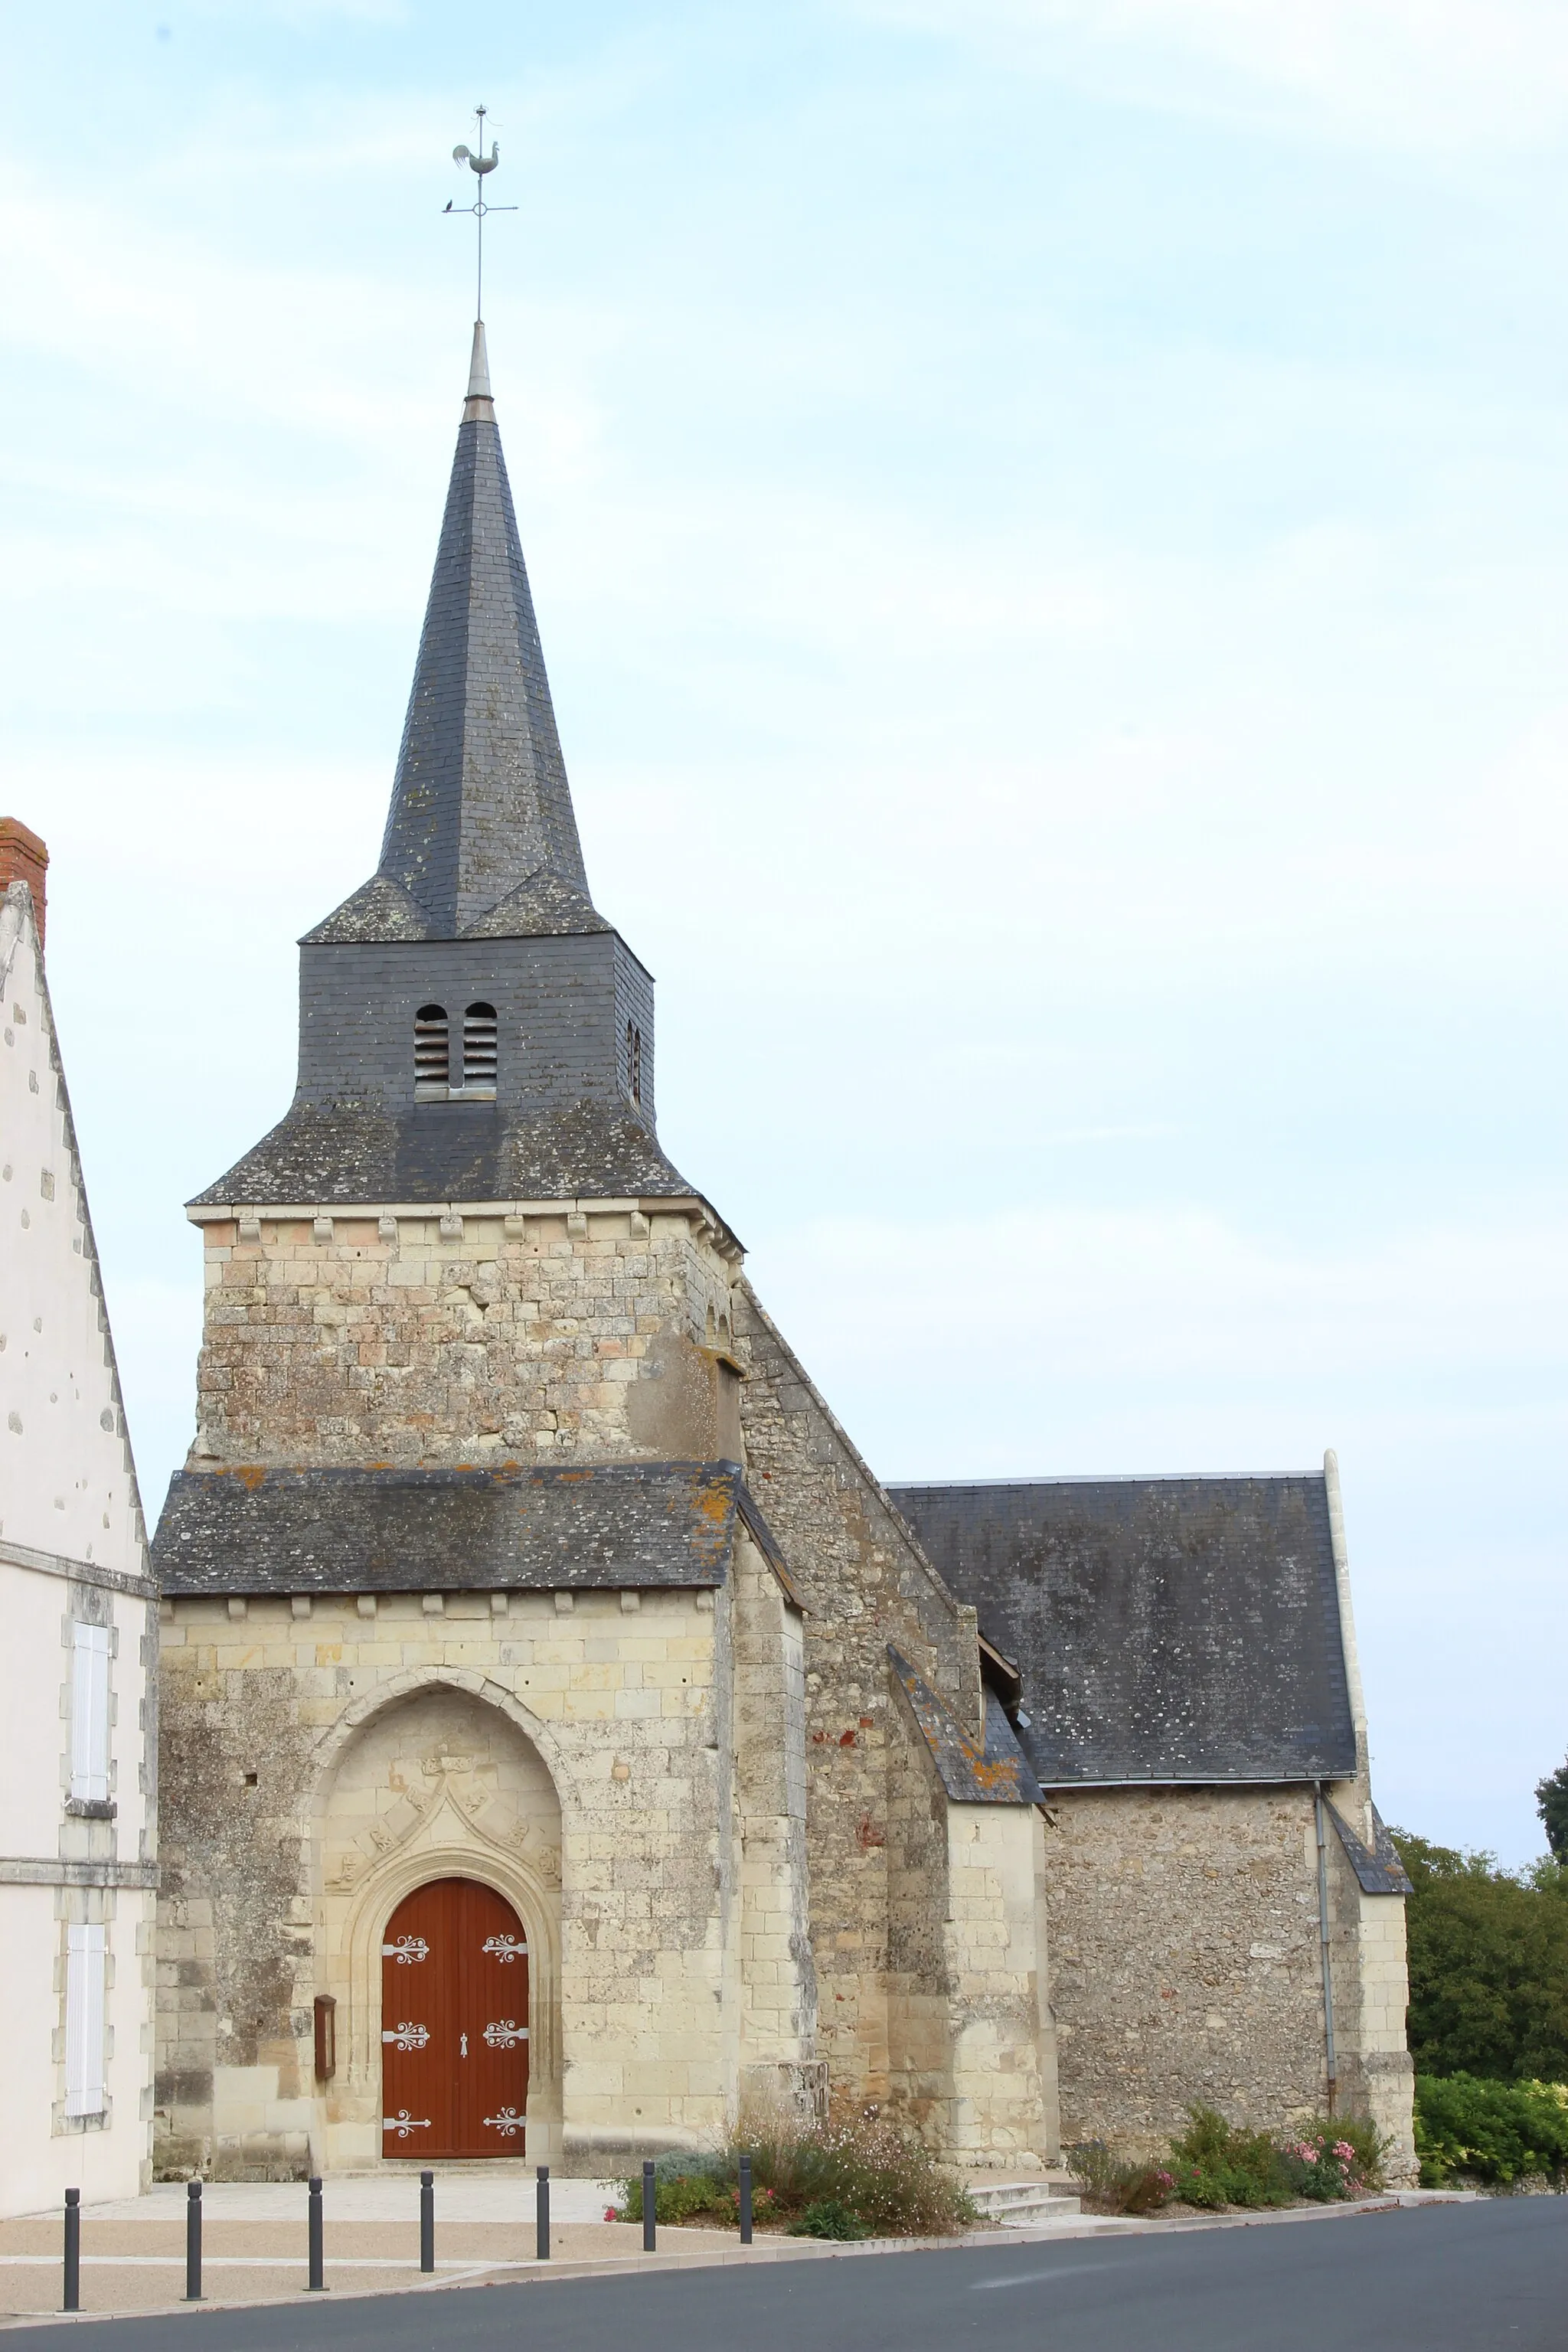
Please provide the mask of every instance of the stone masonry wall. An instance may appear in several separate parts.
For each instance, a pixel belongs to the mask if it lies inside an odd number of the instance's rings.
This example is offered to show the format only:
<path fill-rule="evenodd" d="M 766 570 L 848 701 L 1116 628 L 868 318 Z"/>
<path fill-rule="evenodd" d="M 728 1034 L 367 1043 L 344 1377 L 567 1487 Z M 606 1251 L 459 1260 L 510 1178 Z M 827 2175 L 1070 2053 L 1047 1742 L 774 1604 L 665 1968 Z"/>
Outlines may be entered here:
<path fill-rule="evenodd" d="M 961 2162 L 994 2168 L 1057 2155 L 1059 2146 L 1054 2028 L 1048 2011 L 1041 1820 L 1036 1807 L 950 1803 L 945 1813 L 949 1852 L 946 1943 L 952 2095 L 942 2142 Z"/>
<path fill-rule="evenodd" d="M 379 2053 L 379 1971 L 368 1956 L 408 1878 L 466 1870 L 496 1885 L 559 1950 L 560 2141 L 552 2124 L 529 2156 L 596 2170 L 635 2149 L 693 2144 L 724 2121 L 734 2094 L 736 2016 L 724 1990 L 734 1979 L 733 1759 L 722 1708 L 731 1634 L 729 1593 L 647 1592 L 165 1601 L 163 1633 L 164 1885 L 161 1914 L 159 2122 L 165 2168 L 212 2162 L 223 2177 L 300 2176 L 308 2160 L 375 2160 L 374 2071 Z M 391 1807 L 354 1796 L 381 1783 L 352 1765 L 355 1741 L 384 1741 L 384 1707 L 407 1705 L 437 1688 L 507 1718 L 483 1748 L 471 1737 L 439 1806 L 415 1804 L 411 1767 Z M 361 2055 L 326 2103 L 310 2080 L 311 2000 L 328 1989 L 339 1999 L 339 2049 Z M 552 1783 L 560 1821 L 525 1819 L 526 1772 L 510 1798 L 482 1765 L 521 1738 Z"/>
<path fill-rule="evenodd" d="M 1413 2186 L 1419 2175 L 1414 2143 L 1414 2067 L 1405 2039 L 1408 1993 L 1405 1898 L 1364 1892 L 1331 1824 L 1326 1838 L 1331 1944 L 1340 2111 L 1371 2118 L 1389 2147 L 1384 2168 L 1391 2182 Z M 1333 1793 L 1343 1815 L 1371 1839 L 1370 1801 L 1358 1817 L 1343 1786 Z"/>
<path fill-rule="evenodd" d="M 950 1802 L 901 1694 L 896 1692 L 889 1720 L 889 2037 L 893 2103 L 931 2142 L 970 2167 L 994 2169 L 1055 2158 L 1059 2151 L 1054 2026 L 1049 2001 L 1041 1820 L 1035 1807 Z"/>
<path fill-rule="evenodd" d="M 888 1975 L 887 1996 L 890 2102 L 921 2135 L 940 2141 L 952 2098 L 952 2047 L 948 2029 L 949 1985 L 944 1925 L 951 1912 L 946 1799 L 926 1746 L 890 1678 L 887 1789 Z"/>
<path fill-rule="evenodd" d="M 1309 1790 L 1058 1791 L 1046 1832 L 1046 1870 L 1064 2142 L 1097 2136 L 1150 2153 L 1183 2125 L 1189 2103 L 1211 2104 L 1234 2122 L 1276 2129 L 1292 2116 L 1322 2111 L 1327 2092 L 1312 1796 Z"/>
<path fill-rule="evenodd" d="M 629 1204 L 577 1211 L 563 1204 L 555 1212 L 518 1215 L 211 1219 L 205 1223 L 207 1295 L 193 1470 L 214 1463 L 479 1465 L 507 1459 L 714 1458 L 721 1423 L 720 1352 L 730 1346 L 733 1267 L 697 1213 L 644 1213 Z"/>
<path fill-rule="evenodd" d="M 207 1306 L 194 1471 L 214 1464 L 480 1464 L 513 1459 L 738 1458 L 801 1586 L 806 1612 L 793 1694 L 775 1689 L 757 1713 L 803 1707 L 807 1762 L 805 1821 L 763 1801 L 746 1867 L 724 1848 L 728 1826 L 700 1832 L 705 1909 L 692 1964 L 721 1967 L 716 1993 L 731 2058 L 814 2070 L 826 2059 L 833 2086 L 849 2102 L 889 2096 L 888 1643 L 894 1641 L 976 1732 L 984 1717 L 973 1612 L 955 1603 L 738 1274 L 734 1249 L 699 1211 L 564 1203 L 509 1213 L 206 1217 Z M 236 2056 L 205 2047 L 194 1979 L 191 2021 L 170 2042 L 171 2105 L 194 2114 L 203 2070 L 274 2063 L 283 2082 L 298 2054 L 255 2055 L 264 2042 L 297 2043 L 304 2015 L 296 1981 L 316 1929 L 296 1908 L 304 1896 L 300 1834 L 280 1829 L 251 1842 L 237 1906 L 253 1930 L 231 1999 L 212 2000 Z M 270 1772 L 307 1771 L 313 1643 L 225 1684 L 218 1713 L 177 1705 L 170 1725 L 171 1823 L 182 1832 L 221 1798 L 224 1758 L 258 1748 L 262 1722 L 279 1727 Z M 680 2130 L 717 2095 L 704 2061 L 689 2105 L 665 2086 L 639 2100 L 613 2030 L 601 2054 L 568 2059 L 564 2132 L 626 2137 L 628 2099 L 635 2125 Z M 574 1934 L 568 1873 L 563 1922 L 565 2004 L 594 1979 L 594 1936 Z M 363 1636 L 353 1621 L 323 1643 L 335 1675 Z M 171 1697 L 193 1670 L 174 1643 L 167 1663 Z M 735 1932 L 763 1972 L 742 1988 Z M 302 1790 L 281 1788 L 285 1817 L 298 1821 Z M 599 1858 L 636 1875 L 636 1849 Z M 584 2031 L 600 2003 L 584 1990 Z"/>
<path fill-rule="evenodd" d="M 796 1577 L 805 1601 L 807 1849 L 811 1893 L 811 1942 L 818 1994 L 818 2045 L 834 2095 L 850 2101 L 887 2100 L 897 2089 L 889 2036 L 889 1679 L 886 1647 L 895 1642 L 976 1730 L 983 1715 L 973 1614 L 955 1602 L 924 1560 L 896 1513 L 747 1285 L 736 1292 L 735 1346 L 747 1371 L 740 1400 L 749 1483 Z"/>

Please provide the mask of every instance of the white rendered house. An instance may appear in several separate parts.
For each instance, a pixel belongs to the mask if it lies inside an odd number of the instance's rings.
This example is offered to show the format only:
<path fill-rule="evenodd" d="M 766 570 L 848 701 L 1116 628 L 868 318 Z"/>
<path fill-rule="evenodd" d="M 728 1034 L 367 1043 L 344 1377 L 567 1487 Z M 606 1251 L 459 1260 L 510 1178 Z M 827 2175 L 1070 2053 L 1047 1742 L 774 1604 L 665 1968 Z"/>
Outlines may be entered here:
<path fill-rule="evenodd" d="M 47 2209 L 78 2187 L 85 2202 L 134 2193 L 150 2179 L 155 1886 L 156 1599 L 101 1284 L 42 961 L 44 845 L 13 819 L 0 822 L 0 1997 L 7 2025 L 0 2045 L 0 2216 Z"/>

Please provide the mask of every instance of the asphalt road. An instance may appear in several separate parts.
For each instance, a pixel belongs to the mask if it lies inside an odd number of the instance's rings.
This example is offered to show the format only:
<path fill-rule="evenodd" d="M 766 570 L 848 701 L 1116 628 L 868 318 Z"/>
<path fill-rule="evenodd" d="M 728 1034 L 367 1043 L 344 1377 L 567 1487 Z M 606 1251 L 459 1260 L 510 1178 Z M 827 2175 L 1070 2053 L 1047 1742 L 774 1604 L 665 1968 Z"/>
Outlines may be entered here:
<path fill-rule="evenodd" d="M 783 2264 L 359 2299 L 326 2297 L 296 2305 L 90 2323 L 95 2352 L 1568 2352 L 1568 2199 L 1540 2198 L 1232 2229 Z M 57 2325 L 5 2330 L 5 2347 L 60 2346 Z"/>

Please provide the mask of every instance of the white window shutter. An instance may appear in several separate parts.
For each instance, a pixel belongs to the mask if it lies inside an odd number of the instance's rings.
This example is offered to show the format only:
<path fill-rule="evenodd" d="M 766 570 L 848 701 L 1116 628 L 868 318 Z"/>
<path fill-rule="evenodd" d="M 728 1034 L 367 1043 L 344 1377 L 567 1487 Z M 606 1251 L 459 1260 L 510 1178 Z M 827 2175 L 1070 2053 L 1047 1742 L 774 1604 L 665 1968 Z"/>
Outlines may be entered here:
<path fill-rule="evenodd" d="M 71 1796 L 79 1800 L 107 1800 L 109 1795 L 110 1704 L 110 1629 L 76 1622 L 72 1627 L 71 1754 Z"/>
<path fill-rule="evenodd" d="M 106 1928 L 101 1925 L 68 1927 L 66 2018 L 66 2113 L 68 2118 L 102 2115 L 107 2101 L 104 2078 L 105 2018 Z"/>

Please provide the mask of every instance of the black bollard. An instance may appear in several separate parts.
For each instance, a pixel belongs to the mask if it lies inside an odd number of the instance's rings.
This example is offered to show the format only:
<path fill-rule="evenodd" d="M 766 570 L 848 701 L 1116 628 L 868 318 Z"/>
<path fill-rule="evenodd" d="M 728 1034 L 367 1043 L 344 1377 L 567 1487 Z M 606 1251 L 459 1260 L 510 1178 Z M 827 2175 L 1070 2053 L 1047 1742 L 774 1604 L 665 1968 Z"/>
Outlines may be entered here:
<path fill-rule="evenodd" d="M 643 2250 L 649 2252 L 656 2251 L 656 2202 L 655 2168 L 653 2161 L 645 2161 L 642 2168 L 643 2199 Z"/>
<path fill-rule="evenodd" d="M 742 2153 L 739 2159 L 739 2219 L 740 2241 L 742 2245 L 750 2245 L 752 2242 L 752 2160 L 749 2153 Z"/>
<path fill-rule="evenodd" d="M 435 2219 L 433 2171 L 426 2169 L 420 2173 L 420 2269 L 422 2273 L 433 2273 L 435 2270 Z"/>
<path fill-rule="evenodd" d="M 324 2292 L 324 2261 L 322 2182 L 319 2177 L 311 2177 L 309 2183 L 309 2274 L 306 2292 Z"/>
<path fill-rule="evenodd" d="M 202 2206 L 203 2184 L 198 2178 L 188 2182 L 187 2190 L 185 2261 L 185 2301 L 195 2303 L 203 2300 L 202 2283 Z"/>
<path fill-rule="evenodd" d="M 79 2311 L 80 2306 L 80 2234 L 79 2189 L 75 2188 L 65 2190 L 63 2255 L 64 2273 L 62 2310 L 68 2312 Z"/>
<path fill-rule="evenodd" d="M 548 2166 L 539 2166 L 536 2170 L 536 2258 L 542 2261 L 549 2259 L 551 2252 L 550 2232 L 550 2174 Z"/>

